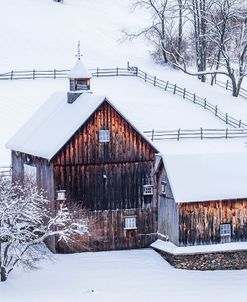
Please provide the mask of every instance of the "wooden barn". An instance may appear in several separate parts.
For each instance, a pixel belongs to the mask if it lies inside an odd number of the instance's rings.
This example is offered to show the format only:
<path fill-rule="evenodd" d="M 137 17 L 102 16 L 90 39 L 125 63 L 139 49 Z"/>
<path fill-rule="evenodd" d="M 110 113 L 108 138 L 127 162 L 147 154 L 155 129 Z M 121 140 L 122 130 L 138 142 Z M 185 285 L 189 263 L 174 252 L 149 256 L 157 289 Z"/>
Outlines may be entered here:
<path fill-rule="evenodd" d="M 146 247 L 155 240 L 157 228 L 157 205 L 153 197 L 153 171 L 156 149 L 105 96 L 96 96 L 90 90 L 90 82 L 91 76 L 79 59 L 68 75 L 69 81 L 69 93 L 55 93 L 46 102 L 7 144 L 12 151 L 13 179 L 24 179 L 26 175 L 35 175 L 38 186 L 46 190 L 48 197 L 51 201 L 56 200 L 57 196 L 66 193 L 67 203 L 81 205 L 81 209 L 74 213 L 76 220 L 80 221 L 80 213 L 86 210 L 87 220 L 90 236 L 77 237 L 75 242 L 68 245 L 57 244 L 53 248 L 59 252 L 70 252 L 88 250 L 105 250 Z"/>
<path fill-rule="evenodd" d="M 157 155 L 154 172 L 155 176 L 155 185 L 158 190 L 158 232 L 160 239 L 168 240 L 178 246 L 185 246 L 247 241 L 247 187 L 246 183 L 247 177 L 247 170 L 245 164 L 247 161 L 247 154 L 245 149 L 241 152 L 210 152 L 182 154 Z"/>
<path fill-rule="evenodd" d="M 96 96 L 90 90 L 91 75 L 79 59 L 68 75 L 70 90 L 66 93 L 55 93 L 46 102 L 6 145 L 12 152 L 13 179 L 23 180 L 28 175 L 34 175 L 38 186 L 45 189 L 51 202 L 65 197 L 68 204 L 77 206 L 73 214 L 77 222 L 85 223 L 85 217 L 90 236 L 80 236 L 68 245 L 54 242 L 53 249 L 58 252 L 70 252 L 83 251 L 88 249 L 92 251 L 148 247 L 157 237 L 170 241 L 178 246 L 185 246 L 247 240 L 247 170 L 243 163 L 247 162 L 246 152 L 210 152 L 204 151 L 200 153 L 177 152 L 179 142 L 176 142 L 173 152 L 167 153 L 167 144 L 156 142 L 155 147 L 128 119 L 113 101 L 104 96 Z M 145 125 L 149 117 L 144 113 L 141 117 Z M 166 108 L 161 108 L 163 101 L 156 108 L 163 113 Z"/>

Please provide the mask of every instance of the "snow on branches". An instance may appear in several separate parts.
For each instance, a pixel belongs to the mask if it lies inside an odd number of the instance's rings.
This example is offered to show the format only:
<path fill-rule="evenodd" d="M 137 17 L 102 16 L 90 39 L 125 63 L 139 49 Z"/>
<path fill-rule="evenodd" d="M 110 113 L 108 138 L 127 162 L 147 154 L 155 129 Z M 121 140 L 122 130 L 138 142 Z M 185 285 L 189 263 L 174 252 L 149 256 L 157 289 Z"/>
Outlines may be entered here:
<path fill-rule="evenodd" d="M 31 180 L 24 184 L 16 183 L 12 183 L 10 179 L 1 177 L 0 180 L 0 273 L 1 281 L 5 281 L 10 272 L 14 269 L 17 264 L 23 264 L 32 267 L 37 259 L 42 258 L 42 252 L 38 247 L 48 238 L 54 236 L 59 240 L 67 241 L 74 234 L 84 234 L 88 230 L 85 228 L 81 228 L 72 218 L 66 206 L 62 204 L 56 205 L 54 201 L 48 201 L 45 197 L 44 193 L 39 191 Z"/>

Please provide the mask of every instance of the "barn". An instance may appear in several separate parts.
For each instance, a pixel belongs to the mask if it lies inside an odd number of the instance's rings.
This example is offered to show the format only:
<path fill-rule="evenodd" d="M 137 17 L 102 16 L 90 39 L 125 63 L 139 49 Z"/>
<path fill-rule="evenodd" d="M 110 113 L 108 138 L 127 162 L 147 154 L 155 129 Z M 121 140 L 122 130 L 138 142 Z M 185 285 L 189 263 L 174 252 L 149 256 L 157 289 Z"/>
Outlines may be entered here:
<path fill-rule="evenodd" d="M 96 251 L 147 247 L 158 238 L 168 240 L 178 246 L 188 246 L 243 241 L 247 241 L 247 170 L 243 163 L 247 161 L 246 150 L 225 152 L 232 143 L 229 139 L 228 147 L 223 145 L 221 152 L 212 152 L 216 146 L 213 144 L 210 152 L 202 146 L 203 152 L 177 152 L 182 143 L 176 141 L 170 153 L 165 142 L 152 142 L 135 125 L 117 103 L 105 96 L 97 96 L 91 90 L 91 75 L 79 58 L 74 67 L 68 74 L 69 91 L 54 93 L 8 143 L 7 147 L 12 150 L 12 169 L 13 179 L 23 179 L 27 176 L 34 175 L 38 186 L 46 190 L 49 200 L 55 203 L 57 199 L 66 199 L 68 205 L 77 205 L 73 215 L 77 222 L 85 223 L 85 217 L 90 236 L 77 236 L 76 240 L 67 244 L 54 241 L 51 248 L 56 252 L 77 252 L 87 250 Z M 168 107 L 164 108 L 163 99 L 158 104 L 157 108 L 163 118 Z M 151 118 L 145 113 L 140 118 L 144 125 Z M 190 150 L 199 148 L 197 142 Z M 159 125 L 164 123 L 160 117 Z"/>
<path fill-rule="evenodd" d="M 79 237 L 72 243 L 68 244 L 54 243 L 53 250 L 59 252 L 76 252 L 88 249 L 93 251 L 145 247 L 155 240 L 157 227 L 157 205 L 153 198 L 153 182 L 152 173 L 155 156 L 157 149 L 128 120 L 107 97 L 94 95 L 90 89 L 91 75 L 79 59 L 68 75 L 69 83 L 69 91 L 65 93 L 55 93 L 46 102 L 6 145 L 12 150 L 13 179 L 23 179 L 30 174 L 35 176 L 38 186 L 46 191 L 49 198 L 52 202 L 66 194 L 66 203 L 82 206 L 74 215 L 77 222 L 81 219 L 80 213 L 87 216 L 87 220 L 90 236 Z"/>

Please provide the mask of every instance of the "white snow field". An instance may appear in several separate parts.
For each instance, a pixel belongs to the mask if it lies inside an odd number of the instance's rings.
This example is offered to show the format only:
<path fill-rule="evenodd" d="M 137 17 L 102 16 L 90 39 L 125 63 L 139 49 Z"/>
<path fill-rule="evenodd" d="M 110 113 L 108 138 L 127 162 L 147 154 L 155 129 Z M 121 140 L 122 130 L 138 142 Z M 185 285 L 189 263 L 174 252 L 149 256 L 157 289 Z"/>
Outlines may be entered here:
<path fill-rule="evenodd" d="M 13 273 L 5 283 L 0 283 L 0 300 L 7 302 L 61 302 L 123 302 L 127 301 L 136 302 L 148 302 L 152 301 L 159 302 L 199 302 L 217 301 L 220 299 L 225 302 L 239 301 L 237 302 L 246 302 L 246 287 L 247 271 L 221 271 L 207 272 L 179 270 L 173 268 L 156 253 L 150 249 L 140 250 L 88 253 L 69 255 L 56 255 L 53 262 L 43 263 L 40 270 L 24 272 L 20 270 Z"/>

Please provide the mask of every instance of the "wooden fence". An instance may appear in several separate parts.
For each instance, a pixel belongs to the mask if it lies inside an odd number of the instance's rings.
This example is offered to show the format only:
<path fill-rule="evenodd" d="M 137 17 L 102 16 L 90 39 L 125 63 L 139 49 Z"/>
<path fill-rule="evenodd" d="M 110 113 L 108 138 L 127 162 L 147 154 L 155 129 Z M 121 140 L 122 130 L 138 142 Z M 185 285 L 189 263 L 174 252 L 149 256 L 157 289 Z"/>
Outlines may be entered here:
<path fill-rule="evenodd" d="M 134 76 L 138 77 L 143 80 L 147 83 L 164 90 L 172 93 L 181 97 L 185 100 L 187 100 L 201 107 L 205 110 L 207 110 L 214 114 L 217 118 L 221 120 L 225 123 L 235 128 L 247 128 L 247 124 L 244 123 L 241 119 L 239 120 L 224 112 L 220 110 L 218 106 L 211 103 L 205 98 L 202 98 L 184 88 L 179 87 L 177 84 L 173 84 L 168 81 L 164 81 L 160 79 L 155 76 L 152 76 L 141 70 L 137 67 L 128 65 L 130 64 L 128 63 L 126 68 L 107 68 L 103 69 L 101 68 L 89 69 L 93 77 L 101 77 L 124 76 Z M 0 75 L 0 80 L 6 80 L 43 79 L 53 79 L 66 78 L 69 70 L 60 70 L 56 69 L 48 70 L 40 70 L 32 69 L 34 70 L 18 71 L 11 71 Z"/>
<path fill-rule="evenodd" d="M 136 76 L 142 79 L 147 83 L 179 96 L 186 100 L 190 101 L 198 105 L 204 109 L 209 111 L 215 115 L 218 118 L 227 124 L 235 128 L 243 128 L 247 127 L 247 125 L 241 120 L 239 120 L 220 110 L 218 106 L 211 103 L 205 98 L 202 98 L 184 88 L 179 87 L 177 84 L 173 84 L 168 81 L 164 81 L 159 79 L 155 76 L 151 76 L 137 67 L 129 67 L 129 70 L 136 73 Z"/>
<path fill-rule="evenodd" d="M 217 85 L 226 89 L 226 90 L 230 90 L 232 93 L 233 89 L 231 81 L 228 80 L 225 82 L 218 80 L 215 76 L 215 79 L 213 83 L 217 84 Z M 243 88 L 240 88 L 240 90 L 239 95 L 247 99 L 247 90 Z"/>
<path fill-rule="evenodd" d="M 12 167 L 10 166 L 0 166 L 0 177 L 11 177 L 12 173 Z"/>
<path fill-rule="evenodd" d="M 187 130 L 181 129 L 169 131 L 157 131 L 153 130 L 149 131 L 144 131 L 145 135 L 153 141 L 156 141 L 168 139 L 176 140 L 185 139 L 195 139 L 193 138 L 200 139 L 218 139 L 222 138 L 226 139 L 231 138 L 242 138 L 247 137 L 247 129 L 227 129 L 229 128 L 223 129 L 207 129 L 199 128 L 201 129 Z"/>
<path fill-rule="evenodd" d="M 12 70 L 12 71 L 6 73 L 0 74 L 0 80 L 28 80 L 33 79 L 31 80 L 38 79 L 60 79 L 67 78 L 67 74 L 70 70 L 60 70 L 56 69 L 48 70 L 38 70 L 34 69 L 32 70 L 20 71 L 16 71 Z M 103 69 L 101 68 L 89 69 L 89 70 L 93 77 L 102 77 L 123 76 L 136 76 L 135 72 L 130 70 L 127 68 L 121 68 L 118 67 L 114 68 L 107 68 Z"/>

